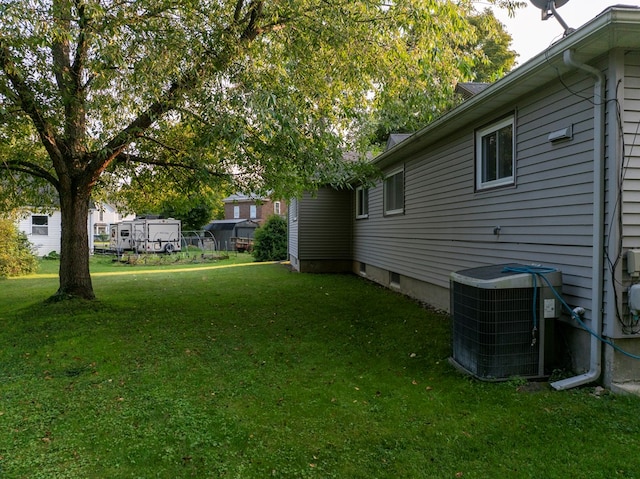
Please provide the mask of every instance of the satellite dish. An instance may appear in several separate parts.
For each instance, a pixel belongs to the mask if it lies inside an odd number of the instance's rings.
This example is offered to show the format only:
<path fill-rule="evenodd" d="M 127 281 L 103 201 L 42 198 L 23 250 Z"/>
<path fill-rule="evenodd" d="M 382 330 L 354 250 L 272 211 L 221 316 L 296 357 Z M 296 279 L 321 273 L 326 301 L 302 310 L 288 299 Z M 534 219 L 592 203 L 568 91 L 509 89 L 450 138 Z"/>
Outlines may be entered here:
<path fill-rule="evenodd" d="M 555 5 L 555 8 L 559 8 L 567 3 L 570 0 L 530 0 L 533 5 L 540 9 L 549 9 L 552 7 L 548 6 L 552 3 L 556 4 Z"/>
<path fill-rule="evenodd" d="M 566 4 L 570 0 L 530 0 L 531 3 L 542 11 L 542 20 L 546 20 L 551 17 L 554 16 L 565 30 L 564 36 L 566 36 L 574 31 L 574 29 L 569 27 L 563 19 L 557 13 L 556 9 Z"/>

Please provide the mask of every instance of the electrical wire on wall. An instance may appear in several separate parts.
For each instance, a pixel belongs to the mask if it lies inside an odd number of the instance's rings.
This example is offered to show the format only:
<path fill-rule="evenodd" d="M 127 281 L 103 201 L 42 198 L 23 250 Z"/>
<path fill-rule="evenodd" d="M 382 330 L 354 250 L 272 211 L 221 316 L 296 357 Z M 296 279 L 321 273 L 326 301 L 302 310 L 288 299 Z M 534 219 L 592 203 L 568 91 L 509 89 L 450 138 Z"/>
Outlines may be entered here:
<path fill-rule="evenodd" d="M 550 268 L 534 266 L 524 266 L 520 267 L 505 267 L 503 271 L 517 273 L 530 274 L 534 279 L 533 283 L 536 290 L 538 289 L 536 277 L 540 279 L 542 283 L 546 284 L 558 301 L 569 314 L 578 324 L 584 330 L 601 342 L 610 346 L 615 350 L 624 355 L 633 359 L 640 360 L 640 355 L 633 354 L 621 348 L 613 342 L 606 339 L 586 325 L 576 310 L 571 308 L 564 300 L 561 295 L 546 277 L 545 274 L 555 271 L 555 268 Z M 534 299 L 532 307 L 533 313 L 534 328 L 536 328 L 537 320 L 537 292 L 534 292 Z"/>
<path fill-rule="evenodd" d="M 616 316 L 624 334 L 633 335 L 640 333 L 640 322 L 636 321 L 625 302 L 625 310 L 621 313 L 618 287 L 624 288 L 624 284 L 616 278 L 616 271 L 623 255 L 623 245 L 622 232 L 624 227 L 622 210 L 623 194 L 623 186 L 636 142 L 640 134 L 640 122 L 636 122 L 636 128 L 630 146 L 630 151 L 626 152 L 627 145 L 624 136 L 624 125 L 622 115 L 622 109 L 620 103 L 617 99 L 619 95 L 619 91 L 623 80 L 619 80 L 616 86 L 616 99 L 611 101 L 615 102 L 617 123 L 618 139 L 623 149 L 621 161 L 620 173 L 616 190 L 616 199 L 609 224 L 609 229 L 607 235 L 607 243 L 604 253 L 609 272 L 614 293 Z M 614 218 L 617 222 L 619 233 L 617 237 L 617 243 L 612 252 L 608 245 L 612 237 Z"/>
<path fill-rule="evenodd" d="M 621 299 L 619 289 L 625 287 L 616 277 L 616 272 L 623 255 L 623 245 L 622 241 L 623 221 L 622 215 L 623 187 L 629 165 L 636 142 L 640 134 L 640 120 L 636 124 L 636 129 L 633 135 L 628 154 L 626 150 L 627 144 L 624 137 L 624 126 L 622 116 L 622 109 L 618 98 L 622 80 L 619 80 L 616 86 L 616 97 L 611 100 L 605 100 L 605 104 L 614 102 L 616 110 L 618 139 L 623 149 L 621 161 L 620 175 L 618 179 L 616 199 L 609 223 L 609 228 L 607 234 L 607 242 L 603 252 L 612 284 L 616 314 L 616 318 L 624 335 L 635 335 L 640 334 L 640 321 L 636 321 L 625 303 L 625 311 L 620 310 Z M 593 98 L 583 95 L 569 87 L 563 79 L 559 69 L 549 62 L 549 58 L 545 57 L 549 64 L 556 72 L 558 80 L 562 87 L 572 95 L 585 100 L 595 106 Z M 617 243 L 612 249 L 608 246 L 611 240 L 614 221 L 614 217 L 618 227 Z"/>

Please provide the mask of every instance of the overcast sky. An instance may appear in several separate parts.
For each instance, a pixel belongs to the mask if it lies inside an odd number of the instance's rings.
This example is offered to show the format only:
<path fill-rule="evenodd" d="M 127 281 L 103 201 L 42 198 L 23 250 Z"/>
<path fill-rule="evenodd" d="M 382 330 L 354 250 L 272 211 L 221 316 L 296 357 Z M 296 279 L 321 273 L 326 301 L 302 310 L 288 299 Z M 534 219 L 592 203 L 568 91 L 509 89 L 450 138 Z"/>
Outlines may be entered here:
<path fill-rule="evenodd" d="M 514 18 L 509 18 L 506 11 L 494 8 L 495 15 L 504 25 L 513 38 L 512 49 L 518 53 L 517 63 L 521 65 L 534 56 L 548 48 L 551 44 L 561 38 L 564 32 L 560 23 L 554 18 L 550 18 L 545 21 L 541 21 L 541 10 L 535 7 L 527 1 L 528 5 L 525 9 L 518 9 Z M 556 11 L 568 26 L 577 29 L 602 12 L 609 6 L 619 4 L 640 6 L 640 2 L 636 0 L 570 0 Z M 477 7 L 482 8 L 482 1 L 477 1 Z"/>

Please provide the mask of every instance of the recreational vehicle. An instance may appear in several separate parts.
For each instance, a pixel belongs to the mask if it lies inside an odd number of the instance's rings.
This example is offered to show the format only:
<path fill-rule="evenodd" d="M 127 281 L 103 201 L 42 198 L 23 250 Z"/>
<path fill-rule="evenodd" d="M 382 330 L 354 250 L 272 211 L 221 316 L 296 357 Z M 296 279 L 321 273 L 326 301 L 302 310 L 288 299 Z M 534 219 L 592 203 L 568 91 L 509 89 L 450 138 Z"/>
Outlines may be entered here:
<path fill-rule="evenodd" d="M 181 250 L 181 224 L 180 220 L 172 219 L 162 219 L 138 218 L 130 221 L 125 221 L 111 225 L 109 249 L 117 251 L 133 250 L 139 253 L 173 253 Z"/>

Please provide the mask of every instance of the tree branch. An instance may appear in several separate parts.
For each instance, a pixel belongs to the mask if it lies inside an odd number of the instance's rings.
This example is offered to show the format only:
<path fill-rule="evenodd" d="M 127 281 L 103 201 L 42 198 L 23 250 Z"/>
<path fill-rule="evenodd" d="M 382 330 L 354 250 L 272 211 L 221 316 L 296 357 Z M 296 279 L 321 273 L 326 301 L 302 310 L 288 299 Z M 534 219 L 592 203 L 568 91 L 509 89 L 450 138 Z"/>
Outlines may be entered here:
<path fill-rule="evenodd" d="M 225 178 L 229 176 L 229 174 L 217 171 L 214 171 L 207 167 L 210 165 L 194 165 L 180 161 L 160 160 L 153 158 L 149 158 L 125 153 L 121 153 L 114 159 L 118 163 L 135 163 L 161 167 L 166 168 L 175 168 L 195 172 L 205 172 L 210 175 Z"/>
<path fill-rule="evenodd" d="M 53 42 L 51 48 L 53 60 L 53 69 L 58 87 L 64 98 L 69 94 L 67 84 L 64 75 L 69 73 L 71 67 L 69 57 L 70 48 L 68 37 L 58 34 Z M 70 29 L 70 19 L 71 15 L 70 6 L 66 0 L 54 0 L 52 6 L 54 21 L 67 33 Z"/>
<path fill-rule="evenodd" d="M 172 153 L 177 153 L 181 150 L 179 148 L 173 147 L 162 142 L 157 139 L 151 137 L 144 135 L 146 136 L 141 136 L 140 138 L 156 144 L 163 148 L 164 149 L 171 152 Z"/>
<path fill-rule="evenodd" d="M 141 137 L 146 130 L 158 119 L 164 114 L 173 109 L 173 105 L 179 94 L 196 81 L 192 73 L 191 75 L 185 75 L 181 80 L 174 82 L 165 94 L 163 99 L 151 104 L 147 110 L 142 113 L 108 142 L 95 157 L 92 162 L 92 169 L 97 173 L 102 172 L 115 157 L 121 154 L 124 149 L 136 138 Z"/>
<path fill-rule="evenodd" d="M 80 91 L 82 88 L 81 80 L 82 72 L 88 53 L 88 33 L 90 21 L 90 18 L 86 16 L 85 4 L 78 0 L 75 1 L 79 16 L 79 26 L 80 30 L 78 36 L 75 58 L 72 67 L 73 76 L 76 90 Z"/>
<path fill-rule="evenodd" d="M 242 9 L 244 5 L 244 0 L 237 0 L 237 1 L 234 13 L 234 22 L 238 23 L 240 21 Z"/>
<path fill-rule="evenodd" d="M 264 4 L 262 0 L 253 0 L 249 6 L 248 13 L 247 12 L 248 21 L 247 25 L 244 29 L 240 37 L 241 40 L 245 40 L 251 41 L 255 39 L 261 32 L 261 28 L 258 28 L 258 21 L 262 18 L 263 8 Z"/>
<path fill-rule="evenodd" d="M 170 86 L 162 97 L 151 105 L 128 125 L 111 139 L 93 158 L 90 169 L 92 175 L 96 177 L 103 171 L 116 156 L 120 155 L 123 151 L 133 140 L 142 136 L 146 130 L 158 120 L 164 114 L 175 109 L 180 96 L 184 93 L 194 88 L 205 71 L 213 69 L 221 72 L 234 60 L 237 50 L 232 46 L 227 46 L 217 54 L 207 52 L 215 58 L 212 65 L 205 62 L 184 73 L 176 80 Z M 241 44 L 252 42 L 261 31 L 257 26 L 262 10 L 262 0 L 252 2 L 250 9 L 250 20 L 237 42 Z"/>
<path fill-rule="evenodd" d="M 97 178 L 115 158 L 122 154 L 125 148 L 134 140 L 141 137 L 147 129 L 166 113 L 175 109 L 183 93 L 190 91 L 197 85 L 203 75 L 213 70 L 222 71 L 231 63 L 238 53 L 237 47 L 255 40 L 257 36 L 276 29 L 278 25 L 273 25 L 266 29 L 260 28 L 259 23 L 263 16 L 264 0 L 251 0 L 247 7 L 244 0 L 237 0 L 235 14 L 234 12 L 235 28 L 246 22 L 246 25 L 241 31 L 236 42 L 225 45 L 222 51 L 217 53 L 209 51 L 204 54 L 213 58 L 212 62 L 203 61 L 197 66 L 185 72 L 173 82 L 163 95 L 110 140 L 102 149 L 92 156 L 88 173 Z M 242 8 L 247 8 L 247 13 L 243 19 L 235 20 L 240 17 Z M 232 32 L 234 28 L 230 27 L 228 31 Z"/>
<path fill-rule="evenodd" d="M 25 173 L 45 180 L 51 184 L 57 189 L 59 185 L 57 178 L 52 175 L 49 171 L 36 164 L 27 161 L 17 160 L 3 160 L 0 164 L 0 170 L 5 170 Z"/>
<path fill-rule="evenodd" d="M 38 103 L 33 92 L 19 71 L 18 66 L 12 61 L 10 50 L 4 45 L 0 38 L 0 68 L 5 74 L 13 88 L 10 97 L 15 98 L 20 105 L 21 109 L 31 118 L 44 146 L 56 167 L 64 167 L 63 162 L 63 157 L 60 147 L 60 141 L 55 132 L 52 126 L 45 118 L 42 112 L 38 107 Z"/>
<path fill-rule="evenodd" d="M 85 104 L 84 92 L 81 79 L 88 48 L 86 30 L 89 19 L 85 15 L 85 8 L 81 1 L 73 0 L 77 11 L 79 29 L 76 41 L 73 65 L 71 61 L 71 48 L 68 35 L 60 34 L 56 36 L 51 47 L 53 62 L 53 68 L 60 93 L 65 112 L 65 145 L 72 157 L 77 158 L 82 156 L 85 152 L 84 139 L 86 131 Z M 71 24 L 72 12 L 71 0 L 56 0 L 52 3 L 54 20 L 63 32 L 68 34 L 72 32 Z"/>

